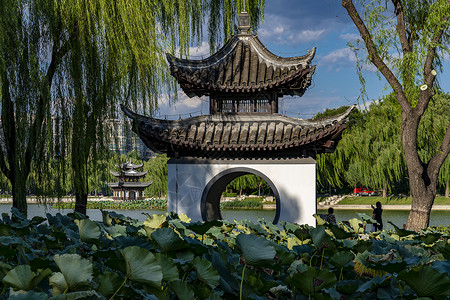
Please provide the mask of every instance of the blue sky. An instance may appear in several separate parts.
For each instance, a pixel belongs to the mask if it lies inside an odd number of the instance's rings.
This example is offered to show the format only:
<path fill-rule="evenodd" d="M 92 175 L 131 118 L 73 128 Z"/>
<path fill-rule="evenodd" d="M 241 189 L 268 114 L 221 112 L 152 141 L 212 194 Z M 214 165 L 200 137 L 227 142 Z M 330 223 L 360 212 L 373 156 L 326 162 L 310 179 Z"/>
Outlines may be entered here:
<path fill-rule="evenodd" d="M 266 5 L 264 22 L 258 30 L 258 37 L 273 53 L 285 56 L 303 55 L 313 47 L 318 47 L 313 64 L 317 65 L 312 84 L 302 97 L 287 97 L 280 99 L 279 108 L 280 113 L 296 117 L 300 114 L 300 118 L 309 118 L 327 108 L 335 108 L 344 105 L 363 104 L 359 94 L 361 86 L 356 71 L 356 58 L 347 45 L 348 41 L 354 40 L 359 36 L 357 31 L 346 11 L 341 5 L 341 1 L 333 0 L 300 1 L 295 0 L 267 0 Z M 180 90 L 178 94 L 180 100 L 175 104 L 170 105 L 167 101 L 160 102 L 159 115 L 168 115 L 172 118 L 180 114 L 184 119 L 190 113 L 197 115 L 200 111 L 204 114 L 208 114 L 208 99 L 189 98 Z M 378 78 L 374 67 L 368 66 L 363 69 L 366 82 L 366 89 L 369 99 L 376 99 L 389 92 L 390 88 L 386 89 L 386 80 Z M 444 92 L 450 92 L 450 64 L 448 58 L 444 68 L 444 72 L 439 79 Z M 190 52 L 193 59 L 209 53 L 208 45 L 205 41 L 200 47 L 193 47 Z"/>

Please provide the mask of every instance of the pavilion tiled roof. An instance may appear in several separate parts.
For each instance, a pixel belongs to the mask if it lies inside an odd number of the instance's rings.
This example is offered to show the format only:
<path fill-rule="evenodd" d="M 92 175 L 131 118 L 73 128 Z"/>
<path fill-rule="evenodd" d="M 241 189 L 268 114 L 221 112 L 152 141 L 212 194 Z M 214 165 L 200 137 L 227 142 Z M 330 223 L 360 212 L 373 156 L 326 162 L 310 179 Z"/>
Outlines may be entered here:
<path fill-rule="evenodd" d="M 151 185 L 154 182 L 115 182 L 113 183 L 107 183 L 108 186 L 114 189 L 124 188 L 125 189 L 137 188 L 138 189 L 144 189 Z"/>
<path fill-rule="evenodd" d="M 133 131 L 139 134 L 144 143 L 153 151 L 157 153 L 167 153 L 171 156 L 224 158 L 239 157 L 299 157 L 333 151 L 336 147 L 351 111 L 355 106 L 350 107 L 345 113 L 336 116 L 319 120 L 307 120 L 297 119 L 276 114 L 261 116 L 250 114 L 222 115 L 211 115 L 194 117 L 180 120 L 160 120 L 136 114 L 122 105 L 122 109 L 133 121 Z"/>
<path fill-rule="evenodd" d="M 116 177 L 142 177 L 146 175 L 148 171 L 138 172 L 140 171 L 131 170 L 133 171 L 128 170 L 127 171 L 121 172 L 110 171 L 111 174 Z"/>
<path fill-rule="evenodd" d="M 214 93 L 244 93 L 267 92 L 276 92 L 279 97 L 285 95 L 294 95 L 301 96 L 310 85 L 312 76 L 316 67 L 310 65 L 316 51 L 315 47 L 305 55 L 296 57 L 281 57 L 274 54 L 267 49 L 256 36 L 245 33 L 241 33 L 234 36 L 218 51 L 210 57 L 199 60 L 182 59 L 166 54 L 170 67 L 171 73 L 177 80 L 183 90 L 189 97 L 196 96 L 210 95 Z"/>

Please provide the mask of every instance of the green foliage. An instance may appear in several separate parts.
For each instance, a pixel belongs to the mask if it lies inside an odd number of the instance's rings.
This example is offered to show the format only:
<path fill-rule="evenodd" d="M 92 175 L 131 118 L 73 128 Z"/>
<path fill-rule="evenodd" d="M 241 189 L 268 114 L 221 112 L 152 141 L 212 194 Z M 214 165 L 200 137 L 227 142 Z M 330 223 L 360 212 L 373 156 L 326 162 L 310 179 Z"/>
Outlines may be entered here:
<path fill-rule="evenodd" d="M 145 197 L 165 197 L 167 194 L 167 162 L 169 159 L 166 154 L 162 155 L 157 155 L 146 162 L 144 162 L 144 170 L 148 171 L 147 175 L 142 179 L 146 182 L 153 182 L 145 191 Z"/>
<path fill-rule="evenodd" d="M 221 201 L 220 206 L 221 209 L 232 209 L 237 208 L 241 209 L 245 208 L 256 209 L 261 209 L 263 208 L 263 204 L 261 199 L 259 198 L 247 198 L 243 200 L 241 200 L 223 201 Z"/>
<path fill-rule="evenodd" d="M 414 299 L 418 297 L 448 298 L 450 238 L 449 228 L 429 228 L 420 232 L 386 232 L 369 233 L 357 224 L 364 222 L 355 219 L 356 229 L 343 224 L 312 227 L 283 222 L 277 226 L 261 221 L 256 223 L 247 221 L 219 221 L 191 223 L 174 215 L 153 215 L 151 221 L 142 223 L 111 212 L 104 212 L 111 217 L 107 222 L 87 222 L 100 230 L 95 239 L 87 239 L 77 234 L 80 222 L 87 219 L 74 219 L 75 215 L 47 215 L 48 222 L 27 220 L 14 209 L 14 218 L 4 215 L 0 223 L 5 230 L 0 237 L 0 272 L 3 287 L 2 298 L 8 298 L 22 294 L 28 298 L 45 299 L 58 295 L 68 298 L 140 298 L 145 297 L 194 299 L 199 298 L 216 298 L 235 299 L 240 294 L 245 298 L 269 298 L 276 294 L 280 298 L 346 298 L 350 299 L 375 298 L 404 299 Z M 153 233 L 147 234 L 148 225 L 153 226 Z"/>
<path fill-rule="evenodd" d="M 317 156 L 317 178 L 319 186 L 326 189 L 330 185 L 334 187 L 341 187 L 347 185 L 352 187 L 361 186 L 367 186 L 373 189 L 382 190 L 386 184 L 389 192 L 402 185 L 408 175 L 400 135 L 401 109 L 394 95 L 390 94 L 371 104 L 368 110 L 361 113 L 359 112 L 351 117 L 347 128 L 334 153 L 328 154 L 321 154 Z M 450 121 L 450 114 L 449 107 L 450 95 L 440 93 L 433 97 L 420 123 L 418 134 L 418 153 L 422 161 L 428 162 L 438 149 Z M 443 191 L 446 183 L 450 181 L 450 159 L 447 158 L 440 170 L 438 184 Z M 339 113 L 339 108 L 337 111 L 330 110 L 317 117 L 324 117 Z"/>
<path fill-rule="evenodd" d="M 105 200 L 99 201 L 88 201 L 87 205 L 87 209 L 110 209 L 114 210 L 131 209 L 135 210 L 140 209 L 165 209 L 167 206 L 167 199 L 151 199 L 147 200 L 142 200 L 124 201 L 126 202 L 120 201 Z M 60 202 L 53 204 L 52 208 L 59 209 L 74 209 L 76 203 L 72 202 Z"/>

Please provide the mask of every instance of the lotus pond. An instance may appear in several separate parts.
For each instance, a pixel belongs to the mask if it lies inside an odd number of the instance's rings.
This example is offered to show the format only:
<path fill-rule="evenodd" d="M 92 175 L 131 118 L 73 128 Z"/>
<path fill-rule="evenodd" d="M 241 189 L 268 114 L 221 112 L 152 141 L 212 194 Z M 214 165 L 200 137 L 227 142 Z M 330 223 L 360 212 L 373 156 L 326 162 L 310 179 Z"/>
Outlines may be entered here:
<path fill-rule="evenodd" d="M 5 213 L 0 221 L 0 278 L 2 285 L 0 298 L 21 299 L 243 299 L 415 299 L 420 297 L 450 299 L 450 228 L 430 228 L 418 233 L 404 230 L 392 225 L 395 230 L 372 233 L 363 232 L 364 225 L 373 222 L 365 213 L 338 226 L 324 223 L 319 217 L 317 228 L 282 222 L 276 226 L 263 220 L 255 221 L 234 221 L 191 222 L 185 215 L 152 214 L 143 222 L 112 212 L 102 211 L 102 221 L 93 221 L 75 213 L 38 216 L 28 219 L 13 209 L 11 216 Z"/>

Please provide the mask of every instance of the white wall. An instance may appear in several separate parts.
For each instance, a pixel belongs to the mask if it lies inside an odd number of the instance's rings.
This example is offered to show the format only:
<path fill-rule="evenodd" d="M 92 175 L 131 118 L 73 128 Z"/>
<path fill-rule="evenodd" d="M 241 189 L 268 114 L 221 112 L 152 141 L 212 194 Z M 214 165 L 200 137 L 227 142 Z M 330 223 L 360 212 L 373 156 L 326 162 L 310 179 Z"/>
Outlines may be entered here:
<path fill-rule="evenodd" d="M 279 220 L 301 224 L 308 224 L 315 227 L 316 222 L 313 216 L 316 212 L 316 170 L 315 162 L 311 157 L 302 159 L 266 160 L 251 160 L 247 163 L 243 160 L 222 160 L 170 159 L 168 166 L 168 212 L 184 213 L 194 221 L 202 221 L 201 200 L 204 189 L 213 177 L 227 170 L 237 168 L 246 168 L 262 173 L 272 181 L 279 194 Z"/>

